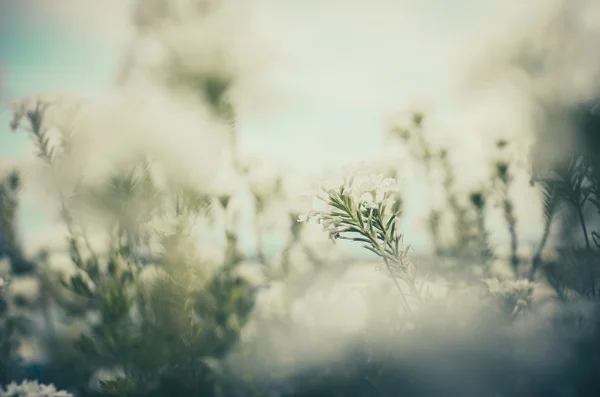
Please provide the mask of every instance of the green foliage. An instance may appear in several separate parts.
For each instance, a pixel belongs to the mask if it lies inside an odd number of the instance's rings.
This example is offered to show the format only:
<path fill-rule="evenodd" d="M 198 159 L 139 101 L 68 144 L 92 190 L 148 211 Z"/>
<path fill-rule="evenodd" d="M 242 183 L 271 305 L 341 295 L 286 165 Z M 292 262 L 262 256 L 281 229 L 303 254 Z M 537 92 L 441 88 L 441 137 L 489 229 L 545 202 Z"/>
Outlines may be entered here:
<path fill-rule="evenodd" d="M 28 316 L 31 311 L 31 303 L 21 296 L 10 293 L 9 289 L 11 281 L 20 277 L 33 274 L 36 270 L 35 263 L 25 258 L 17 233 L 17 214 L 19 195 L 21 185 L 20 174 L 16 171 L 10 171 L 0 182 L 0 259 L 8 259 L 10 274 L 0 274 L 0 358 L 0 385 L 7 384 L 16 370 L 18 359 L 18 350 L 22 337 L 30 334 L 33 328 Z"/>
<path fill-rule="evenodd" d="M 325 189 L 326 197 L 321 199 L 328 205 L 328 210 L 319 214 L 313 212 L 308 216 L 315 215 L 332 240 L 344 239 L 362 243 L 362 247 L 375 254 L 381 258 L 388 274 L 393 280 L 403 300 L 405 311 L 411 311 L 409 302 L 398 280 L 403 280 L 410 289 L 410 297 L 420 300 L 422 285 L 417 288 L 417 269 L 406 257 L 409 247 L 405 249 L 400 245 L 404 236 L 396 228 L 401 209 L 401 202 L 396 194 L 395 187 L 390 185 L 396 182 L 388 178 L 383 180 L 371 188 L 363 188 L 365 181 L 358 181 L 351 179 L 346 185 L 342 185 L 337 189 Z"/>
<path fill-rule="evenodd" d="M 67 249 L 75 271 L 65 278 L 58 278 L 48 270 L 44 275 L 45 284 L 58 279 L 65 290 L 51 289 L 52 297 L 72 318 L 86 319 L 87 328 L 73 341 L 80 357 L 70 357 L 73 363 L 77 362 L 86 368 L 79 368 L 82 375 L 117 367 L 114 379 L 100 379 L 100 387 L 104 393 L 117 396 L 154 395 L 196 395 L 214 391 L 220 382 L 222 361 L 236 344 L 242 328 L 253 310 L 255 288 L 237 273 L 237 265 L 241 259 L 237 246 L 238 237 L 233 228 L 227 226 L 225 233 L 227 246 L 224 264 L 218 269 L 209 271 L 197 256 L 189 233 L 192 222 L 208 215 L 215 198 L 187 185 L 168 181 L 167 186 L 160 188 L 155 184 L 150 162 L 142 156 L 128 164 L 115 164 L 115 171 L 102 184 L 90 185 L 78 184 L 68 199 L 63 186 L 55 180 L 61 216 L 69 232 Z M 12 129 L 23 128 L 30 133 L 38 147 L 40 157 L 53 174 L 64 147 L 54 145 L 48 136 L 48 127 L 44 125 L 44 114 L 51 104 L 39 99 L 18 103 Z M 92 247 L 82 221 L 75 210 L 74 202 L 103 215 L 109 238 L 104 250 Z M 206 81 L 206 92 L 213 105 L 222 110 L 226 105 L 223 98 L 229 83 L 209 77 Z M 2 226 L 11 236 L 16 201 L 0 201 L 3 217 L 8 223 Z M 71 379 L 83 394 L 91 392 L 80 379 Z M 18 187 L 18 180 L 12 176 L 7 179 L 6 186 L 15 191 Z M 229 197 L 220 196 L 219 200 L 226 212 Z M 143 274 L 148 270 L 157 276 L 148 281 Z M 13 348 L 6 343 L 1 348 Z M 58 338 L 47 342 L 58 343 Z"/>
<path fill-rule="evenodd" d="M 547 243 L 553 221 L 556 213 L 560 204 L 560 200 L 553 183 L 545 181 L 540 182 L 541 189 L 543 213 L 544 219 L 544 225 L 543 234 L 537 249 L 532 260 L 532 264 L 529 276 L 529 280 L 532 281 L 535 277 L 537 271 L 542 262 L 542 253 Z"/>
<path fill-rule="evenodd" d="M 162 236 L 161 264 L 156 265 L 157 276 L 153 281 L 144 283 L 140 279 L 140 269 L 120 253 L 130 251 L 119 246 L 112 249 L 105 266 L 100 266 L 101 259 L 94 255 L 84 258 L 78 243 L 71 240 L 71 258 L 80 271 L 63 284 L 87 304 L 87 311 L 98 312 L 100 319 L 88 334 L 82 334 L 76 343 L 81 353 L 85 355 L 88 363 L 98 368 L 123 367 L 123 376 L 102 382 L 101 386 L 105 393 L 116 396 L 147 395 L 192 395 L 201 390 L 206 391 L 216 387 L 217 373 L 206 361 L 223 359 L 234 345 L 253 308 L 254 287 L 235 273 L 235 265 L 227 266 L 213 274 L 204 276 L 202 269 L 192 256 L 185 255 L 185 235 L 177 233 Z"/>
<path fill-rule="evenodd" d="M 35 264 L 25 258 L 23 252 L 17 233 L 17 224 L 18 196 L 21 185 L 21 179 L 18 171 L 10 171 L 0 182 L 0 259 L 4 257 L 9 259 L 11 267 L 11 272 L 16 275 L 21 275 L 30 273 L 35 269 Z"/>
<path fill-rule="evenodd" d="M 549 229 L 552 218 L 556 212 L 559 205 L 563 203 L 576 213 L 585 243 L 585 251 L 576 248 L 561 252 L 562 260 L 568 263 L 585 264 L 588 273 L 587 282 L 590 287 L 584 288 L 579 285 L 574 287 L 584 295 L 596 296 L 596 276 L 595 269 L 596 265 L 589 238 L 589 234 L 584 214 L 586 204 L 596 197 L 595 193 L 600 189 L 594 176 L 593 168 L 584 155 L 578 152 L 569 153 L 553 167 L 551 176 L 542 180 L 544 214 L 546 219 L 547 230 Z M 550 266 L 544 271 L 557 289 L 561 279 L 565 280 L 566 284 L 573 286 L 572 281 L 567 281 L 564 276 L 559 276 L 562 272 L 554 266 Z M 594 231 L 591 238 L 595 236 Z M 575 274 L 581 273 L 578 270 Z"/>
<path fill-rule="evenodd" d="M 477 230 L 475 234 L 478 240 L 477 242 L 480 253 L 480 260 L 483 266 L 494 254 L 489 242 L 489 238 L 485 220 L 486 220 L 486 196 L 483 190 L 472 192 L 469 197 L 469 200 L 475 212 Z"/>
<path fill-rule="evenodd" d="M 4 385 L 11 381 L 16 373 L 17 367 L 19 360 L 18 350 L 21 345 L 22 339 L 31 335 L 35 327 L 30 315 L 32 311 L 28 304 L 23 307 L 19 307 L 18 303 L 20 297 L 9 293 L 8 288 L 9 281 L 5 281 L 7 277 L 0 277 L 2 285 L 0 287 L 0 358 L 0 384 Z"/>

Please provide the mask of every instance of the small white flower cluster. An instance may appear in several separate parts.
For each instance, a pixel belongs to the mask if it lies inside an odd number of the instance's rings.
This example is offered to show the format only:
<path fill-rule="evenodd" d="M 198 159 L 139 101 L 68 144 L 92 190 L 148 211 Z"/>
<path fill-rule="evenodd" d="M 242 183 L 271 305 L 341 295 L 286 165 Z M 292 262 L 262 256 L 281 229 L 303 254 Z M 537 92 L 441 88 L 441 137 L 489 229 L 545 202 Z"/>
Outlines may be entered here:
<path fill-rule="evenodd" d="M 8 276 L 1 276 L 0 279 L 0 292 L 3 288 L 7 287 L 10 282 L 10 277 Z"/>
<path fill-rule="evenodd" d="M 89 382 L 89 386 L 94 390 L 101 391 L 101 382 L 112 381 L 123 377 L 125 373 L 121 367 L 117 366 L 110 368 L 101 368 L 97 370 L 93 373 Z"/>
<path fill-rule="evenodd" d="M 13 382 L 7 386 L 6 390 L 0 387 L 0 397 L 71 397 L 73 396 L 65 391 L 57 391 L 53 384 L 48 385 L 40 384 L 36 381 L 29 381 L 25 380 L 20 384 Z"/>
<path fill-rule="evenodd" d="M 389 199 L 397 197 L 400 190 L 398 182 L 393 178 L 386 177 L 380 174 L 372 174 L 370 175 L 345 178 L 342 183 L 334 184 L 329 183 L 322 186 L 322 190 L 328 194 L 338 191 L 343 187 L 345 194 L 358 204 L 363 204 L 370 208 Z"/>
<path fill-rule="evenodd" d="M 311 218 L 315 218 L 317 223 L 321 225 L 323 231 L 327 231 L 331 240 L 335 242 L 335 240 L 339 235 L 340 231 L 339 226 L 340 228 L 342 222 L 342 218 L 338 216 L 332 216 L 325 212 L 321 211 L 311 210 L 308 214 L 303 217 L 299 217 L 298 222 L 308 222 Z"/>
<path fill-rule="evenodd" d="M 323 211 L 312 210 L 306 215 L 298 218 L 298 222 L 307 222 L 314 217 L 321 226 L 323 231 L 327 231 L 332 240 L 339 238 L 340 233 L 347 231 L 343 226 L 344 220 L 342 216 L 347 215 L 358 220 L 363 210 L 375 210 L 382 206 L 389 206 L 393 209 L 391 216 L 396 216 L 399 208 L 395 208 L 399 202 L 399 186 L 396 180 L 382 175 L 369 175 L 365 176 L 343 178 L 342 183 L 326 183 L 321 188 L 327 197 L 317 196 L 327 204 L 327 209 Z M 347 213 L 340 213 L 340 209 L 335 207 L 334 200 L 346 206 Z"/>
<path fill-rule="evenodd" d="M 515 315 L 519 312 L 528 307 L 529 305 L 535 284 L 525 279 L 513 280 L 505 280 L 501 282 L 496 279 L 488 279 L 484 281 L 487 285 L 491 294 L 497 298 L 510 310 L 512 310 L 512 314 Z"/>
<path fill-rule="evenodd" d="M 533 290 L 534 284 L 525 279 L 513 280 L 503 280 L 501 283 L 497 278 L 484 280 L 491 293 L 495 295 L 507 297 L 512 296 L 526 296 L 530 294 Z"/>

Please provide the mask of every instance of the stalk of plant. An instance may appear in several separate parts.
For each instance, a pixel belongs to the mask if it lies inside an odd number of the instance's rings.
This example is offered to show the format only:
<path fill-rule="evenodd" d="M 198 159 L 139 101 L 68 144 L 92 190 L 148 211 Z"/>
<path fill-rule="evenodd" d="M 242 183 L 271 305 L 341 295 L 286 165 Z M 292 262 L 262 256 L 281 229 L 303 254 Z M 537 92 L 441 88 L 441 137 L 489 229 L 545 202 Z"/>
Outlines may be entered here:
<path fill-rule="evenodd" d="M 469 198 L 471 203 L 475 210 L 476 216 L 477 233 L 479 241 L 479 248 L 482 261 L 486 261 L 491 258 L 493 254 L 489 244 L 489 238 L 485 223 L 485 219 L 486 199 L 484 193 L 480 191 L 476 191 L 471 194 Z"/>
<path fill-rule="evenodd" d="M 425 137 L 423 126 L 424 120 L 424 115 L 418 111 L 412 115 L 412 125 L 408 128 L 395 127 L 390 130 L 390 134 L 408 145 L 411 155 L 417 162 L 422 164 L 425 170 L 428 179 L 431 185 L 433 182 L 432 173 L 437 161 L 441 155 L 435 153 L 433 149 Z M 436 254 L 440 255 L 443 251 L 440 235 L 440 227 L 441 213 L 437 210 L 432 210 L 430 216 L 428 224 Z"/>
<path fill-rule="evenodd" d="M 233 213 L 231 225 L 226 223 L 225 228 L 225 239 L 226 243 L 225 252 L 225 267 L 232 267 L 239 263 L 243 259 L 238 244 L 238 236 L 234 226 L 237 224 L 237 214 Z M 231 198 L 229 195 L 223 195 L 218 199 L 225 214 L 229 211 L 234 211 L 229 206 Z"/>
<path fill-rule="evenodd" d="M 282 179 L 278 176 L 274 181 L 273 186 L 265 190 L 257 187 L 250 183 L 250 190 L 254 199 L 254 219 L 256 238 L 256 254 L 258 259 L 264 266 L 269 267 L 270 265 L 264 250 L 264 246 L 265 228 L 261 221 L 265 215 L 265 211 L 270 201 L 281 197 L 282 187 Z"/>
<path fill-rule="evenodd" d="M 597 213 L 600 214 L 600 161 L 596 159 L 593 154 L 586 157 L 587 169 L 586 173 L 589 184 L 585 192 L 589 192 L 588 201 L 592 203 L 596 209 Z M 594 242 L 596 246 L 596 248 L 600 248 L 600 235 L 597 231 L 592 231 L 591 234 Z"/>
<path fill-rule="evenodd" d="M 299 214 L 293 212 L 288 214 L 290 221 L 290 236 L 285 245 L 282 251 L 281 262 L 281 276 L 284 278 L 288 276 L 290 271 L 291 263 L 291 254 L 292 250 L 295 246 L 302 245 L 301 236 L 302 224 L 298 223 Z"/>
<path fill-rule="evenodd" d="M 409 147 L 413 157 L 424 166 L 428 177 L 430 177 L 434 166 L 434 151 L 425 137 L 423 129 L 424 115 L 418 112 L 412 115 L 412 123 L 409 128 L 393 127 L 390 132 L 393 136 L 407 143 L 415 143 Z"/>
<path fill-rule="evenodd" d="M 266 198 L 262 197 L 259 193 L 253 192 L 255 208 L 255 223 L 256 245 L 256 254 L 258 259 L 263 265 L 268 266 L 266 255 L 264 251 L 264 229 L 261 224 L 260 219 L 264 212 Z"/>
<path fill-rule="evenodd" d="M 460 254 L 463 254 L 471 239 L 468 233 L 470 229 L 470 223 L 465 209 L 460 203 L 455 188 L 456 183 L 454 171 L 450 162 L 446 150 L 441 150 L 439 157 L 444 174 L 443 186 L 446 194 L 446 199 L 451 210 L 455 218 L 454 221 L 454 228 L 456 235 L 456 248 Z"/>
<path fill-rule="evenodd" d="M 340 239 L 353 241 L 362 243 L 362 247 L 377 255 L 382 259 L 385 269 L 394 282 L 400 294 L 404 308 L 410 315 L 411 311 L 409 297 L 421 301 L 421 291 L 424 283 L 417 287 L 416 272 L 414 265 L 407 260 L 406 255 L 409 247 L 404 250 L 399 246 L 404 236 L 397 231 L 397 223 L 400 212 L 400 200 L 395 199 L 395 190 L 388 188 L 395 182 L 389 178 L 379 180 L 381 186 L 373 186 L 361 191 L 361 181 L 353 185 L 355 181 L 352 177 L 348 182 L 336 189 L 324 189 L 326 197 L 318 196 L 328 205 L 328 210 L 323 212 L 310 211 L 307 220 L 314 215 L 333 241 Z M 406 294 L 402 288 L 399 279 L 405 282 L 410 291 L 410 295 Z"/>
<path fill-rule="evenodd" d="M 439 256 L 443 253 L 443 248 L 441 240 L 440 232 L 441 218 L 441 212 L 437 210 L 431 210 L 427 218 L 427 225 L 431 236 L 435 254 Z"/>
<path fill-rule="evenodd" d="M 513 181 L 509 171 L 509 167 L 507 163 L 501 161 L 495 164 L 496 177 L 500 182 L 499 187 L 501 198 L 501 204 L 504 217 L 506 222 L 510 237 L 511 264 L 514 272 L 517 273 L 519 268 L 520 260 L 518 256 L 518 239 L 516 225 L 516 218 L 514 214 L 514 206 L 509 196 L 511 182 Z"/>
<path fill-rule="evenodd" d="M 532 259 L 532 265 L 529 276 L 529 281 L 534 281 L 536 273 L 542 262 L 542 254 L 547 242 L 550 232 L 555 213 L 557 209 L 559 202 L 555 187 L 550 183 L 546 181 L 541 181 L 542 189 L 542 199 L 544 219 L 544 226 L 542 238 Z"/>

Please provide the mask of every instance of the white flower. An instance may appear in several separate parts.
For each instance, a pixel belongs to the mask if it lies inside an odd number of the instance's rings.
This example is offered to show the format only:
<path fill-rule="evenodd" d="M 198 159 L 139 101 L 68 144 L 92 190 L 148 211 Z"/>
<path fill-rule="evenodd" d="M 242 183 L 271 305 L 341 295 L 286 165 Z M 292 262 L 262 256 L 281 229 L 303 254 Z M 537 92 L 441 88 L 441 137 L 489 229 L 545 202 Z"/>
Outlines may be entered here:
<path fill-rule="evenodd" d="M 309 213 L 303 216 L 299 216 L 298 221 L 299 222 L 309 222 L 311 218 L 316 217 L 320 218 L 323 214 L 322 212 L 318 212 L 314 210 L 310 210 Z"/>
<path fill-rule="evenodd" d="M 332 197 L 337 197 L 343 200 L 343 197 L 350 199 L 350 211 L 353 215 L 358 208 L 374 209 L 383 204 L 387 205 L 395 203 L 400 199 L 400 187 L 396 180 L 379 174 L 373 174 L 364 176 L 344 178 L 342 183 L 329 182 L 321 187 L 326 196 L 317 196 L 329 206 Z M 336 216 L 330 216 L 328 211 L 333 207 L 328 207 L 323 211 L 319 212 L 315 210 L 310 211 L 307 215 L 298 219 L 299 222 L 306 222 L 315 216 L 317 219 L 317 223 L 321 223 L 324 230 L 332 231 L 337 229 L 343 219 Z"/>
<path fill-rule="evenodd" d="M 362 230 L 367 223 L 371 229 L 372 216 L 376 217 L 380 225 L 390 225 L 389 221 L 397 217 L 401 202 L 399 192 L 399 186 L 395 179 L 387 177 L 381 174 L 372 174 L 368 175 L 344 178 L 342 183 L 329 183 L 322 186 L 325 195 L 316 195 L 325 205 L 324 210 L 319 212 L 314 209 L 305 216 L 298 219 L 299 222 L 305 222 L 315 217 L 317 223 L 321 224 L 322 230 L 328 232 L 329 238 L 333 241 L 340 238 L 353 240 L 355 238 L 343 235 L 348 232 L 357 232 L 357 229 L 361 229 L 360 233 L 365 235 L 366 231 Z M 365 211 L 371 212 L 367 221 Z M 385 235 L 393 238 L 398 237 L 389 235 L 386 230 Z"/>
<path fill-rule="evenodd" d="M 528 307 L 528 303 L 524 300 L 522 299 L 518 299 L 512 312 L 512 315 L 515 315 L 522 311 Z"/>
<path fill-rule="evenodd" d="M 40 384 L 36 381 L 29 381 L 25 380 L 20 384 L 13 382 L 7 386 L 6 391 L 0 386 L 0 397 L 72 397 L 71 394 L 64 391 L 57 391 L 52 384 L 48 385 Z"/>
<path fill-rule="evenodd" d="M 355 177 L 349 180 L 345 187 L 346 192 L 355 200 L 359 202 L 371 202 L 371 201 L 379 203 L 383 201 L 391 194 L 400 191 L 399 186 L 395 179 L 386 177 L 380 174 L 372 174 L 361 177 Z"/>
<path fill-rule="evenodd" d="M 281 186 L 281 167 L 274 164 L 269 164 L 256 161 L 250 168 L 247 178 L 250 188 L 250 189 L 254 195 L 264 198 L 269 197 L 277 193 Z"/>
<path fill-rule="evenodd" d="M 216 173 L 207 190 L 216 197 L 232 197 L 240 192 L 245 183 L 243 177 L 238 174 L 233 167 L 225 163 L 216 165 Z"/>
<path fill-rule="evenodd" d="M 101 368 L 95 371 L 92 375 L 90 381 L 90 385 L 92 389 L 100 390 L 100 381 L 109 381 L 117 379 L 123 377 L 124 373 L 123 369 L 117 365 L 117 367 L 107 368 Z"/>
<path fill-rule="evenodd" d="M 341 223 L 343 218 L 339 217 L 335 216 L 336 217 L 324 217 L 321 222 L 322 230 L 328 230 L 332 228 L 337 228 Z"/>

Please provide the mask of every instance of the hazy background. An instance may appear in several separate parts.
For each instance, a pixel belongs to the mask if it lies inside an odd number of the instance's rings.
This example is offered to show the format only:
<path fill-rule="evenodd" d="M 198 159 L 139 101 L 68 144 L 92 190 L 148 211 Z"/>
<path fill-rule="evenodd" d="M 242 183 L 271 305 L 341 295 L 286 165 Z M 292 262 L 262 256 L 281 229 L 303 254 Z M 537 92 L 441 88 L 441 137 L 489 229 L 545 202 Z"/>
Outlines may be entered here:
<path fill-rule="evenodd" d="M 459 176 L 459 185 L 468 188 L 486 180 L 491 144 L 500 137 L 514 139 L 518 144 L 515 153 L 528 172 L 527 150 L 544 115 L 543 103 L 558 97 L 573 102 L 595 93 L 590 81 L 597 75 L 597 51 L 593 51 L 593 40 L 581 40 L 598 37 L 597 7 L 590 1 L 531 0 L 520 2 L 485 0 L 355 1 L 292 1 L 258 0 L 250 2 L 229 1 L 221 20 L 215 23 L 214 33 L 235 52 L 238 81 L 234 90 L 239 113 L 240 146 L 244 152 L 288 167 L 287 179 L 301 179 L 304 173 L 336 169 L 350 161 L 394 158 L 401 167 L 408 163 L 407 156 L 391 149 L 385 136 L 389 121 L 406 108 L 423 108 L 431 117 L 427 126 L 439 143 L 449 148 Z M 0 66 L 3 103 L 34 92 L 44 91 L 73 93 L 99 101 L 105 112 L 114 112 L 126 99 L 147 97 L 146 80 L 134 70 L 130 92 L 116 91 L 115 85 L 124 64 L 134 52 L 139 62 L 152 61 L 153 45 L 134 40 L 128 1 L 22 0 L 1 0 L 0 25 Z M 406 188 L 405 229 L 412 245 L 425 249 L 428 240 L 422 220 L 427 213 L 428 195 L 420 174 L 410 171 L 402 174 Z M 535 191 L 528 186 L 525 171 L 516 183 L 514 193 L 520 235 L 524 241 L 536 241 L 540 232 L 540 216 Z M 52 231 L 52 215 L 40 210 L 40 192 L 28 188 L 22 208 L 23 231 L 34 243 Z M 4 107 L 0 114 L 0 154 L 3 163 L 19 162 L 26 168 L 31 155 L 24 135 L 8 133 L 9 111 Z M 127 133 L 130 145 L 149 139 L 147 134 L 134 132 L 133 123 L 126 132 L 97 127 L 96 136 L 102 136 L 104 144 L 119 146 Z M 518 56 L 521 47 L 532 46 L 532 54 L 538 49 L 551 58 L 548 67 L 533 71 L 523 67 Z M 198 159 L 192 151 L 182 152 L 188 143 L 183 132 L 181 152 L 173 155 L 187 167 Z M 493 242 L 506 242 L 499 215 L 490 225 L 502 230 L 492 234 Z M 168 113 L 169 98 L 154 90 L 158 101 L 153 104 Z M 175 132 L 165 120 L 163 139 Z M 178 44 L 192 48 L 200 42 L 180 40 Z M 107 114 L 95 109 L 96 121 Z M 182 130 L 188 126 L 176 113 Z M 188 36 L 195 37 L 192 24 Z M 29 178 L 36 184 L 33 171 Z"/>
<path fill-rule="evenodd" d="M 95 201 L 83 194 L 67 201 L 87 234 L 104 251 L 112 216 L 128 227 L 169 231 L 171 218 L 144 214 L 148 208 L 162 208 L 162 197 L 136 192 L 133 198 L 106 209 L 102 198 L 112 199 L 108 177 L 141 159 L 149 161 L 157 191 L 176 194 L 181 186 L 214 199 L 210 217 L 191 220 L 189 248 L 195 263 L 208 266 L 224 262 L 232 235 L 239 234 L 244 268 L 269 272 L 256 264 L 283 263 L 286 239 L 295 235 L 288 216 L 310 210 L 315 187 L 333 174 L 345 173 L 347 163 L 364 163 L 353 172 L 396 168 L 402 185 L 403 212 L 400 229 L 417 252 L 411 259 L 423 265 L 431 244 L 426 220 L 433 208 L 452 216 L 439 183 L 430 187 L 424 171 L 398 139 L 389 137 L 390 126 L 407 124 L 412 110 L 425 113 L 424 130 L 435 149 L 446 149 L 456 175 L 457 197 L 466 201 L 473 190 L 488 191 L 493 162 L 504 159 L 515 179 L 509 194 L 515 208 L 519 249 L 530 250 L 540 243 L 543 223 L 539 187 L 529 185 L 531 175 L 549 169 L 547 160 L 556 158 L 582 129 L 572 122 L 570 111 L 582 103 L 592 104 L 600 95 L 600 5 L 599 1 L 548 0 L 509 1 L 491 0 L 353 0 L 222 0 L 212 13 L 191 12 L 201 0 L 56 0 L 0 0 L 0 130 L 0 172 L 18 166 L 24 181 L 20 204 L 20 229 L 26 257 L 34 257 L 41 245 L 52 245 L 61 252 L 50 260 L 52 268 L 74 263 L 65 253 L 65 226 L 58 220 L 55 184 L 68 196 L 79 183 L 87 189 L 104 188 L 110 193 Z M 376 338 L 387 331 L 389 315 L 398 302 L 383 285 L 394 285 L 373 269 L 375 257 L 346 241 L 334 245 L 316 224 L 309 224 L 289 256 L 294 268 L 288 280 L 269 279 L 257 298 L 256 313 L 243 336 L 255 342 L 256 351 L 240 363 L 270 376 L 271 369 L 288 370 L 347 352 L 362 331 Z M 464 290 L 443 274 L 431 281 L 432 290 L 449 307 L 422 312 L 428 330 L 398 344 L 398 357 L 420 357 L 426 375 L 432 366 L 445 378 L 446 364 L 437 357 L 452 356 L 460 374 L 448 381 L 463 393 L 462 381 L 490 371 L 508 350 L 502 341 L 503 326 L 481 314 L 490 312 L 482 295 L 531 293 L 540 306 L 514 325 L 515 353 L 501 366 L 526 378 L 538 370 L 554 382 L 554 373 L 569 378 L 585 364 L 566 367 L 565 351 L 571 346 L 570 327 L 555 329 L 550 319 L 572 307 L 552 300 L 553 293 L 545 282 L 531 284 L 517 280 L 502 259 L 487 264 L 493 271 L 489 286 L 467 279 Z M 35 93 L 57 93 L 68 98 L 84 98 L 67 155 L 56 162 L 55 182 L 43 169 L 26 134 L 9 132 L 10 101 Z M 230 121 L 205 97 L 207 77 L 232 77 L 231 100 L 235 107 L 240 159 L 250 170 L 246 176 L 230 161 L 237 154 L 229 145 Z M 495 255 L 507 250 L 509 237 L 502 209 L 488 204 L 485 220 Z M 262 236 L 274 260 L 260 258 L 256 251 Z M 284 179 L 285 200 L 273 192 L 277 175 Z M 272 325 L 270 316 L 293 319 L 292 326 Z M 511 143 L 501 155 L 495 148 L 500 138 Z M 587 290 L 588 273 L 570 269 L 584 284 Z M 261 198 L 268 203 L 262 214 L 252 205 Z M 464 351 L 451 352 L 456 340 L 463 343 Z M 553 234 L 544 254 L 557 247 Z M 594 349 L 583 346 L 582 350 L 595 360 Z M 524 266 L 533 253 L 520 252 Z M 564 227 L 569 217 L 554 222 Z M 572 304 L 587 306 L 582 297 Z M 518 303 L 506 304 L 511 314 Z"/>

